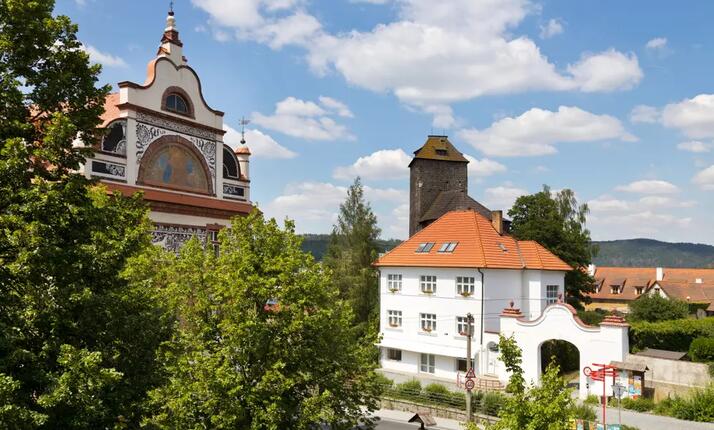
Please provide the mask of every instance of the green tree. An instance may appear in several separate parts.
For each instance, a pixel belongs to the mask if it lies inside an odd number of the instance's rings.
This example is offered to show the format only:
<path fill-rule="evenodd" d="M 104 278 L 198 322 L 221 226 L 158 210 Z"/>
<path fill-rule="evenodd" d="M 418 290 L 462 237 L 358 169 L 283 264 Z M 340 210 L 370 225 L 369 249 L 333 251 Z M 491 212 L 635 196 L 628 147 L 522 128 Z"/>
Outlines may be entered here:
<path fill-rule="evenodd" d="M 508 213 L 512 220 L 511 235 L 520 240 L 535 240 L 574 268 L 565 275 L 565 289 L 567 302 L 578 308 L 582 308 L 582 303 L 589 303 L 590 299 L 583 293 L 594 292 L 594 279 L 584 270 L 591 262 L 593 254 L 597 254 L 597 249 L 592 245 L 589 231 L 586 227 L 586 217 L 589 210 L 586 204 L 579 205 L 572 190 L 564 189 L 553 195 L 548 187 L 544 186 L 540 192 L 518 198 Z"/>
<path fill-rule="evenodd" d="M 288 221 L 282 230 L 274 220 L 267 221 L 256 211 L 248 217 L 233 219 L 231 228 L 220 232 L 220 252 L 218 257 L 194 240 L 183 247 L 178 256 L 163 256 L 161 260 L 144 263 L 149 266 L 163 268 L 151 278 L 155 287 L 164 292 L 166 300 L 176 312 L 177 331 L 163 349 L 162 361 L 169 376 L 168 383 L 152 392 L 153 415 L 145 424 L 164 429 L 307 429 L 319 422 L 333 423 L 337 429 L 348 429 L 366 416 L 364 410 L 376 409 L 379 386 L 372 359 L 375 338 L 356 339 L 350 306 L 341 300 L 328 272 L 300 249 L 300 238 L 295 235 L 293 223 Z"/>
<path fill-rule="evenodd" d="M 656 294 L 644 294 L 629 304 L 629 312 L 626 319 L 633 322 L 642 321 L 654 322 L 687 318 L 689 312 L 689 308 L 687 302 L 672 298 L 668 299 Z"/>
<path fill-rule="evenodd" d="M 76 172 L 99 133 L 97 129 L 108 87 L 95 87 L 100 67 L 91 65 L 76 36 L 77 28 L 66 16 L 53 16 L 54 1 L 0 0 L 0 198 L 0 422 L 7 428 L 87 429 L 120 426 L 137 427 L 146 393 L 159 380 L 153 354 L 163 336 L 160 309 L 151 292 L 131 285 L 119 275 L 129 259 L 148 247 L 146 208 L 139 198 L 112 198 L 102 189 L 92 189 L 92 182 Z M 88 145 L 72 145 L 76 138 Z"/>
<path fill-rule="evenodd" d="M 559 371 L 558 366 L 551 362 L 541 377 L 540 386 L 526 386 L 521 365 L 522 361 L 520 348 L 512 337 L 508 338 L 500 335 L 499 346 L 502 361 L 511 375 L 506 390 L 510 394 L 499 413 L 500 420 L 492 427 L 498 430 L 522 429 L 527 430 L 565 430 L 570 428 L 570 421 L 574 415 L 574 402 L 565 380 L 558 375 Z"/>
<path fill-rule="evenodd" d="M 377 225 L 377 219 L 368 203 L 364 200 L 364 189 L 358 176 L 348 190 L 345 202 L 341 204 L 337 222 L 334 226 L 327 252 L 323 263 L 333 271 L 333 283 L 338 286 L 341 297 L 347 300 L 353 307 L 357 322 L 365 330 L 367 326 L 375 326 L 378 313 L 378 305 L 379 289 L 377 271 L 371 266 L 378 256 L 378 238 L 381 232 Z"/>

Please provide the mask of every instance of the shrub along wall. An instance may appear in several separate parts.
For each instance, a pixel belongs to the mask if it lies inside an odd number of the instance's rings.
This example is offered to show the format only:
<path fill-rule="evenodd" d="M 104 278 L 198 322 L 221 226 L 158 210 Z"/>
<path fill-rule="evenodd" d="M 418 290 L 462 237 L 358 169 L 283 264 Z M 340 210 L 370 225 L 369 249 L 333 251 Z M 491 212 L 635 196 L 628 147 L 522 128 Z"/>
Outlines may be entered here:
<path fill-rule="evenodd" d="M 631 324 L 630 332 L 630 345 L 633 352 L 639 351 L 647 348 L 651 348 L 678 351 L 688 351 L 691 343 L 694 339 L 700 337 L 714 337 L 714 316 L 702 319 L 685 319 L 656 322 L 636 322 Z"/>

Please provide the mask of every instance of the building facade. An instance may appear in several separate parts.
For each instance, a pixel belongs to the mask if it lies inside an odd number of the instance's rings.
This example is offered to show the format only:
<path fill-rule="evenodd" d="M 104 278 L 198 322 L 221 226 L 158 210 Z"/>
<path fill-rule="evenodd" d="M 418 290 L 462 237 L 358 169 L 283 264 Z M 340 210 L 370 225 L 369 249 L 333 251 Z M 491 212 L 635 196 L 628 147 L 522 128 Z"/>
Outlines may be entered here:
<path fill-rule="evenodd" d="M 81 168 L 87 177 L 96 177 L 111 192 L 119 192 L 126 195 L 141 191 L 151 210 L 150 217 L 154 224 L 153 241 L 174 250 L 194 235 L 205 241 L 215 240 L 217 230 L 229 224 L 232 216 L 249 214 L 253 207 L 250 199 L 249 150 L 245 145 L 235 151 L 223 143 L 223 112 L 213 109 L 206 101 L 203 95 L 201 82 L 195 70 L 187 64 L 173 12 L 169 12 L 157 56 L 148 63 L 146 81 L 142 84 L 126 81 L 118 83 L 119 91 L 108 95 L 102 120 L 106 131 L 104 138 L 95 147 L 95 155 Z"/>
<path fill-rule="evenodd" d="M 592 302 L 585 307 L 589 309 L 601 309 L 626 313 L 629 309 L 629 304 L 645 294 L 656 294 L 666 298 L 673 298 L 685 301 L 700 309 L 709 315 L 714 314 L 714 269 L 680 268 L 653 267 L 647 268 L 619 267 L 598 267 L 591 265 L 588 270 L 596 281 L 596 291 L 589 294 Z"/>

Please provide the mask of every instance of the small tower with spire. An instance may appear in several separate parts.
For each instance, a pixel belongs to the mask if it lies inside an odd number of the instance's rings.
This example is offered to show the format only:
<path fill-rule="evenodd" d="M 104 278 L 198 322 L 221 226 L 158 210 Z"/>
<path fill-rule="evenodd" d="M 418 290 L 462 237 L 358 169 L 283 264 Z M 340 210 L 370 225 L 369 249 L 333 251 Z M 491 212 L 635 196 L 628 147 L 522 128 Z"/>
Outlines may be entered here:
<path fill-rule="evenodd" d="M 186 64 L 186 60 L 182 51 L 183 45 L 180 39 L 173 8 L 173 2 L 170 2 L 169 11 L 166 20 L 166 26 L 161 41 L 161 45 L 157 54 L 159 56 L 164 56 L 170 58 L 176 65 Z"/>

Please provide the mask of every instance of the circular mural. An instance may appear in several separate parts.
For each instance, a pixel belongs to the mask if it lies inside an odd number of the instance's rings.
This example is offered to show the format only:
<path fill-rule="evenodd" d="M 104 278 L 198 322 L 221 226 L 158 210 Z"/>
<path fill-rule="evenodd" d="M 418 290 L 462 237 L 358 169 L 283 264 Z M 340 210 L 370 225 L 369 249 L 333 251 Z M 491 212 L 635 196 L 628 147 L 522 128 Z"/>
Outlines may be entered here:
<path fill-rule="evenodd" d="M 204 193 L 211 193 L 209 176 L 201 160 L 191 149 L 180 143 L 164 143 L 154 151 L 150 151 L 144 156 L 140 170 L 140 182 L 150 185 Z"/>

